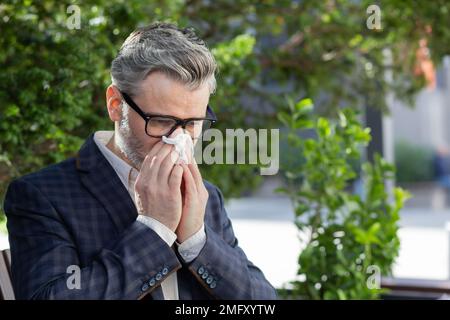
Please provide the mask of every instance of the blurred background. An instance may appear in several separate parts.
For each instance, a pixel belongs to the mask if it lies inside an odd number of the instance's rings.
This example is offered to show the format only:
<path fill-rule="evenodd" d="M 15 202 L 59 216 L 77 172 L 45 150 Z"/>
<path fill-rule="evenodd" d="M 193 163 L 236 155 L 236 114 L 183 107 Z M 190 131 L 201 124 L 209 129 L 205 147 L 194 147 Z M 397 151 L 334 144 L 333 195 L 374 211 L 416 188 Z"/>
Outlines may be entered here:
<path fill-rule="evenodd" d="M 230 1 L 222 0 L 118 1 L 13 1 L 0 2 L 0 200 L 12 179 L 74 155 L 91 132 L 101 129 L 112 129 L 105 107 L 105 89 L 110 83 L 109 66 L 123 41 L 135 28 L 158 20 L 174 22 L 183 27 L 193 27 L 213 52 L 219 65 L 217 93 L 212 97 L 211 105 L 218 116 L 217 128 L 280 128 L 280 171 L 274 176 L 260 176 L 258 165 L 205 165 L 201 168 L 204 178 L 219 186 L 227 199 L 226 207 L 241 245 L 251 260 L 260 267 L 280 294 L 301 299 L 341 299 L 411 297 L 439 298 L 450 291 L 450 129 L 450 3 L 446 0 L 426 1 L 351 1 L 329 0 Z M 0 211 L 0 249 L 8 248 L 6 219 Z"/>

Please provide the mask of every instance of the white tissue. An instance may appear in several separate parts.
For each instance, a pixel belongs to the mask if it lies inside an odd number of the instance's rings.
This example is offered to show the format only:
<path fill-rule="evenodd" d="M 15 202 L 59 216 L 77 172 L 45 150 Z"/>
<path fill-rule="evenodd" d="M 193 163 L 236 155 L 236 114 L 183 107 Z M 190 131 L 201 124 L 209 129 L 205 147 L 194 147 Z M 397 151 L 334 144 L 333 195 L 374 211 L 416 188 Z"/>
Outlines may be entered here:
<path fill-rule="evenodd" d="M 188 150 L 190 153 L 190 155 L 193 155 L 193 150 L 194 150 L 191 136 L 187 134 L 183 133 L 181 133 L 176 136 L 172 138 L 165 137 L 165 136 L 162 137 L 162 141 L 167 144 L 171 144 L 175 146 L 175 150 L 178 154 L 179 156 L 178 163 L 182 162 L 183 163 L 187 164 L 190 162 L 188 156 Z"/>

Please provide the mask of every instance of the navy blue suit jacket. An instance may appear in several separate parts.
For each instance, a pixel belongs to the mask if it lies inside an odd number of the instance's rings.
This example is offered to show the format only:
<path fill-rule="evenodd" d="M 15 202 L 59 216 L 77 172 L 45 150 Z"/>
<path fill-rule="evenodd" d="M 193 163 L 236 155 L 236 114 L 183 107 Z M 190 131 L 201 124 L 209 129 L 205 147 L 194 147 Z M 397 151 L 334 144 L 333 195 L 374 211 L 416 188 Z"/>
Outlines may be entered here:
<path fill-rule="evenodd" d="M 187 264 L 180 258 L 175 248 L 167 245 L 153 230 L 136 220 L 137 212 L 134 203 L 114 170 L 101 153 L 91 135 L 75 157 L 15 180 L 9 185 L 4 203 L 12 258 L 12 276 L 15 295 L 19 299 L 164 299 L 160 283 L 171 273 L 177 271 L 177 276 L 180 299 L 275 299 L 277 294 L 259 269 L 248 260 L 234 235 L 231 223 L 224 208 L 222 195 L 218 188 L 205 181 L 209 196 L 205 216 L 206 244 L 196 259 Z M 80 288 L 73 288 L 75 272 L 69 266 L 79 266 Z"/>

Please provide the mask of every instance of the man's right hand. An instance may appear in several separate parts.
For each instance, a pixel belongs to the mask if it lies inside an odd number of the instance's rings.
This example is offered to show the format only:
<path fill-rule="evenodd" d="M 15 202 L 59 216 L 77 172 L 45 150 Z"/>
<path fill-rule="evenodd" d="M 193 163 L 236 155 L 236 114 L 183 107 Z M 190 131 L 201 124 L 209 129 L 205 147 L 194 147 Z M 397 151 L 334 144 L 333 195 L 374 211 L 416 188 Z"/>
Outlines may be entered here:
<path fill-rule="evenodd" d="M 175 164 L 178 158 L 178 154 L 173 151 L 173 145 L 165 144 L 160 140 L 151 150 L 144 159 L 138 176 L 135 185 L 136 203 L 139 214 L 151 217 L 162 223 L 170 229 L 175 232 L 181 218 L 182 208 L 182 197 L 180 188 L 183 174 L 183 169 L 181 165 Z"/>

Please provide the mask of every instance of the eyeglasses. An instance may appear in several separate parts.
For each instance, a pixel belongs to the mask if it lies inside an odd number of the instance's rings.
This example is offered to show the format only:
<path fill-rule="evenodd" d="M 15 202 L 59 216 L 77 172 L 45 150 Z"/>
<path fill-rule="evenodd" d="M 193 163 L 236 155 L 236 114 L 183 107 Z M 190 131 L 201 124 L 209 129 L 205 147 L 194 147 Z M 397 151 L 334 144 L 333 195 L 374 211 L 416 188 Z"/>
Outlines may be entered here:
<path fill-rule="evenodd" d="M 141 108 L 132 100 L 128 94 L 120 91 L 126 103 L 145 120 L 145 131 L 148 136 L 156 138 L 160 138 L 163 136 L 168 136 L 180 126 L 194 138 L 198 138 L 203 132 L 210 128 L 211 125 L 217 121 L 217 117 L 209 106 L 207 106 L 207 117 L 203 118 L 195 118 L 181 119 L 173 116 L 165 115 L 153 115 L 143 112 Z"/>

